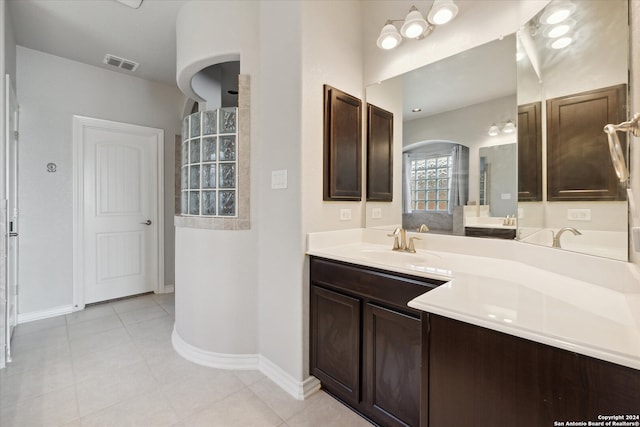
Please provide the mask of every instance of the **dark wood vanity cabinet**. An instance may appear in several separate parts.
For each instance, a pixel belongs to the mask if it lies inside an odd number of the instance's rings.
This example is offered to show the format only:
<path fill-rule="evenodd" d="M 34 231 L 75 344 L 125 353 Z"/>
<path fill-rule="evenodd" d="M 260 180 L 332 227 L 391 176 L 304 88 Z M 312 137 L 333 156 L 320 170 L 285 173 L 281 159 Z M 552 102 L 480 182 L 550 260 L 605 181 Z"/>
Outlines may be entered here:
<path fill-rule="evenodd" d="M 429 427 L 465 426 L 486 427 L 515 425 L 522 427 L 555 426 L 554 422 L 598 422 L 598 415 L 640 415 L 640 371 L 557 348 L 436 315 L 430 314 L 425 317 L 428 328 L 424 338 L 429 341 Z"/>
<path fill-rule="evenodd" d="M 364 416 L 380 426 L 426 426 L 426 367 L 423 363 L 426 350 L 422 335 L 421 311 L 410 309 L 406 303 L 443 282 L 388 273 L 383 271 L 312 257 L 310 264 L 311 277 L 310 342 L 310 372 L 322 382 L 323 389 L 338 398 Z"/>

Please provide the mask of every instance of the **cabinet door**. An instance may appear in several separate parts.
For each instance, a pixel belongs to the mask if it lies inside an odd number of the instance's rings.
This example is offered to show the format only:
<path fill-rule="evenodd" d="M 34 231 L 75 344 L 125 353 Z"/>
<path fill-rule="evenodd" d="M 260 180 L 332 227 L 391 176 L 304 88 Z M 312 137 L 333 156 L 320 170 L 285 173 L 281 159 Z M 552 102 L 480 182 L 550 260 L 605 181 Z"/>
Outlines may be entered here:
<path fill-rule="evenodd" d="M 604 201 L 625 200 L 626 195 L 618 182 L 610 157 L 607 138 L 602 128 L 609 123 L 617 124 L 626 119 L 626 84 L 547 100 L 547 201 Z M 626 138 L 620 133 L 624 153 L 626 150 Z"/>
<path fill-rule="evenodd" d="M 311 374 L 318 378 L 326 389 L 353 405 L 357 405 L 360 400 L 360 329 L 361 301 L 356 298 L 315 286 L 311 286 L 311 309 L 310 313 L 311 339 L 310 347 L 311 353 Z"/>
<path fill-rule="evenodd" d="M 364 402 L 368 413 L 382 426 L 420 426 L 421 335 L 421 324 L 420 319 L 369 303 L 364 307 L 364 348 L 363 361 L 364 365 L 363 380 Z"/>

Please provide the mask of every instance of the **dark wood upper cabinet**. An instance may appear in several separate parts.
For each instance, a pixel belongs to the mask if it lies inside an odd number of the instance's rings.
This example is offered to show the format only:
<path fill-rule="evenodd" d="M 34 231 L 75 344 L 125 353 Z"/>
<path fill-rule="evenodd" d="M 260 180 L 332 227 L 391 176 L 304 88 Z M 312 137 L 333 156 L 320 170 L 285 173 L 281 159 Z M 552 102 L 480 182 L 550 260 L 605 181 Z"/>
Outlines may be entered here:
<path fill-rule="evenodd" d="M 609 123 L 616 124 L 626 120 L 626 100 L 627 86 L 623 84 L 615 86 L 548 100 L 547 105 L 547 168 L 548 178 L 547 189 L 549 201 L 604 201 L 625 200 L 624 191 L 619 185 L 610 157 L 607 138 L 602 128 Z M 620 134 L 624 150 L 626 151 L 626 138 Z"/>
<path fill-rule="evenodd" d="M 367 201 L 374 201 L 391 202 L 393 197 L 393 114 L 371 104 L 367 104 Z"/>
<path fill-rule="evenodd" d="M 324 85 L 324 174 L 323 199 L 327 201 L 361 201 L 362 195 L 362 101 L 354 97 L 328 85 Z"/>
<path fill-rule="evenodd" d="M 542 135 L 541 102 L 537 102 L 518 106 L 518 201 L 542 201 Z"/>

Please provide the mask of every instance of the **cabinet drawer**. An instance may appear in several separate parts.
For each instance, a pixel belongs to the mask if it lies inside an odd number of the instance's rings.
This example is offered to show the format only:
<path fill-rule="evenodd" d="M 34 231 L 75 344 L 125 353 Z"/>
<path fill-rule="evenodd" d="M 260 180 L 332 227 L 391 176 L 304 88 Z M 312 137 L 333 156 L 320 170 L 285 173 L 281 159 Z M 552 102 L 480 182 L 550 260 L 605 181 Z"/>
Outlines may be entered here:
<path fill-rule="evenodd" d="M 420 315 L 420 311 L 409 308 L 406 304 L 414 298 L 438 286 L 444 282 L 432 279 L 407 276 L 396 273 L 390 273 L 380 270 L 366 268 L 344 263 L 312 257 L 310 262 L 311 280 L 313 284 L 357 295 L 369 299 L 383 302 L 388 305 L 393 306 L 407 312 Z"/>

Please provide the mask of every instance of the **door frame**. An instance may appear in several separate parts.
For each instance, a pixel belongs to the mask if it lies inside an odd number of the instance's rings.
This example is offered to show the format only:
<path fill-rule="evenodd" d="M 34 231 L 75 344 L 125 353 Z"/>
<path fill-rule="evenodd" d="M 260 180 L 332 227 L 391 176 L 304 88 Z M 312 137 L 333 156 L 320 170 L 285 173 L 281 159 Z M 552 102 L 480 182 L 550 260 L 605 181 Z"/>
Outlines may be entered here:
<path fill-rule="evenodd" d="M 155 134 L 155 140 L 157 156 L 157 189 L 158 189 L 155 226 L 158 238 L 157 263 L 157 282 L 154 293 L 165 293 L 164 262 L 164 130 L 155 128 L 107 120 L 93 118 L 84 116 L 74 115 L 73 120 L 73 311 L 83 310 L 85 306 L 83 277 L 84 272 L 84 129 L 89 128 L 95 128 L 128 132 L 146 132 Z"/>

